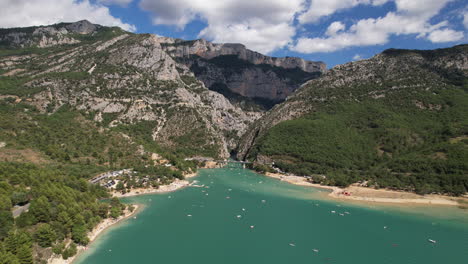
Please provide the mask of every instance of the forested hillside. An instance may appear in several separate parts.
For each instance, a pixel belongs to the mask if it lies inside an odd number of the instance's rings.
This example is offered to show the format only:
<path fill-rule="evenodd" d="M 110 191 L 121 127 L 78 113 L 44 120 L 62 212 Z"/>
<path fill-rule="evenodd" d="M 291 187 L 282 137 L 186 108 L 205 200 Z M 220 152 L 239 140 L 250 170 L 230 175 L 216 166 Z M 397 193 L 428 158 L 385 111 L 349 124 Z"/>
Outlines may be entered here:
<path fill-rule="evenodd" d="M 357 182 L 366 182 L 369 186 L 394 188 L 425 193 L 443 193 L 457 195 L 466 193 L 468 189 L 468 45 L 432 51 L 389 50 L 373 58 L 336 67 L 319 79 L 311 81 L 284 103 L 276 107 L 256 124 L 251 132 L 244 139 L 244 144 L 248 143 L 249 135 L 257 135 L 246 157 L 265 164 L 272 164 L 283 171 L 301 175 L 314 175 L 314 180 L 325 184 L 344 186 Z"/>

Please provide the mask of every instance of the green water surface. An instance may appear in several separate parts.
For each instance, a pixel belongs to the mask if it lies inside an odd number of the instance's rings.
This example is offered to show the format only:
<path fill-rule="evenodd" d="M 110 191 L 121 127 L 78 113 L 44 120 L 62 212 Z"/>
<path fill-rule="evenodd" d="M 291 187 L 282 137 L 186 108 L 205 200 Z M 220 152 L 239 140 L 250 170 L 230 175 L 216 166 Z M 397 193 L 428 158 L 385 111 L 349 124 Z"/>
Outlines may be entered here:
<path fill-rule="evenodd" d="M 195 180 L 206 187 L 190 187 L 171 193 L 140 196 L 126 199 L 125 201 L 144 205 L 145 209 L 138 214 L 136 219 L 132 218 L 117 226 L 110 229 L 92 243 L 87 251 L 78 257 L 76 262 L 82 264 L 148 263 L 183 264 L 191 263 L 200 264 L 269 263 L 323 263 L 390 264 L 468 263 L 468 211 L 449 207 L 432 208 L 424 207 L 365 206 L 327 200 L 320 189 L 292 185 L 262 176 L 234 165 L 229 167 L 218 169 L 201 170 Z M 428 242 L 428 238 L 436 240 L 435 244 Z"/>

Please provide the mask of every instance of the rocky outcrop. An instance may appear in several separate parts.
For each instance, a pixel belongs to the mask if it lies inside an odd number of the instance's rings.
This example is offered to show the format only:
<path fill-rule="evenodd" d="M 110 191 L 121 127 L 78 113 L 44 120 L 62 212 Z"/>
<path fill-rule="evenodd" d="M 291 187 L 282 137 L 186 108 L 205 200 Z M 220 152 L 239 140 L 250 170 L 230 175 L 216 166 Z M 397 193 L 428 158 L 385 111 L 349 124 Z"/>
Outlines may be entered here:
<path fill-rule="evenodd" d="M 256 65 L 264 64 L 287 69 L 293 69 L 298 68 L 303 71 L 311 73 L 320 72 L 326 72 L 326 65 L 322 62 L 317 62 L 307 61 L 301 58 L 293 57 L 286 57 L 280 58 L 270 57 L 250 50 L 241 44 L 232 44 L 234 43 L 218 44 L 212 43 L 203 39 L 192 41 L 186 41 L 180 40 L 164 42 L 165 46 L 169 53 L 177 57 L 187 57 L 191 55 L 196 55 L 205 59 L 210 59 L 224 55 L 236 55 L 239 59 L 244 60 Z"/>
<path fill-rule="evenodd" d="M 82 20 L 77 22 L 71 23 L 69 24 L 64 27 L 66 29 L 70 32 L 81 34 L 90 34 L 97 31 L 98 29 L 102 27 L 102 26 L 94 24 L 86 20 Z"/>
<path fill-rule="evenodd" d="M 202 39 L 191 41 L 186 41 L 159 37 L 158 40 L 163 48 L 181 63 L 185 64 L 205 86 L 214 91 L 220 92 L 234 103 L 242 102 L 244 106 L 253 104 L 244 102 L 243 98 L 265 109 L 269 109 L 274 105 L 282 101 L 303 83 L 319 76 L 326 71 L 325 63 L 308 61 L 300 58 L 289 57 L 281 58 L 270 57 L 250 50 L 241 44 L 216 44 Z"/>
<path fill-rule="evenodd" d="M 277 58 L 268 56 L 249 50 L 243 44 L 215 44 L 202 39 L 191 41 L 184 41 L 159 37 L 158 40 L 165 51 L 192 70 L 196 77 L 200 80 L 210 89 L 221 93 L 227 97 L 233 102 L 237 102 L 242 97 L 246 98 L 267 109 L 282 101 L 303 83 L 319 76 L 326 71 L 326 65 L 321 62 L 315 62 L 293 57 Z"/>
<path fill-rule="evenodd" d="M 82 20 L 74 23 L 62 23 L 49 26 L 19 28 L 14 30 L 8 29 L 0 29 L 0 42 L 7 46 L 14 47 L 25 47 L 36 46 L 42 48 L 67 44 L 74 44 L 82 42 L 72 34 L 92 34 L 103 28 L 102 26 L 93 24 L 86 20 Z"/>

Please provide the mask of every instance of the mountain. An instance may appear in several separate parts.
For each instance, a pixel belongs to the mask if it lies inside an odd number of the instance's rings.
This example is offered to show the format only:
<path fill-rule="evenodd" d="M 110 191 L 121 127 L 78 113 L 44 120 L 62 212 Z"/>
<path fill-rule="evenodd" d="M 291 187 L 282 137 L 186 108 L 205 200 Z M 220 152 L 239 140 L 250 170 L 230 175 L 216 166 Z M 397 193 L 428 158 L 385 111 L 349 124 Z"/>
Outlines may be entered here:
<path fill-rule="evenodd" d="M 235 102 L 239 102 L 239 97 L 245 97 L 267 109 L 282 101 L 302 84 L 306 81 L 317 77 L 327 70 L 324 63 L 307 61 L 300 58 L 291 57 L 279 58 L 269 57 L 247 49 L 241 44 L 214 44 L 202 39 L 193 41 L 171 40 L 163 44 L 168 53 L 192 70 L 196 77 L 200 80 L 210 89 L 221 93 Z"/>
<path fill-rule="evenodd" d="M 468 188 L 468 94 L 468 44 L 450 48 L 424 51 L 390 49 L 369 59 L 336 66 L 320 77 L 304 84 L 282 103 L 276 106 L 252 125 L 242 139 L 237 158 L 253 160 L 260 164 L 274 165 L 277 169 L 301 175 L 314 175 L 314 181 L 334 185 L 347 185 L 356 181 L 371 186 L 410 190 L 422 193 L 435 192 L 457 194 L 464 194 Z"/>
<path fill-rule="evenodd" d="M 53 114 L 66 107 L 72 111 L 78 111 L 104 127 L 126 132 L 131 139 L 144 137 L 154 142 L 157 148 L 179 153 L 183 156 L 195 156 L 228 157 L 230 151 L 236 147 L 238 139 L 252 122 L 262 115 L 266 109 L 283 100 L 305 81 L 319 76 L 326 68 L 323 63 L 306 61 L 299 58 L 273 58 L 249 50 L 238 44 L 214 44 L 204 40 L 186 41 L 147 34 L 133 34 L 120 29 L 95 25 L 85 20 L 73 23 L 61 23 L 56 25 L 24 28 L 0 29 L 0 94 L 34 107 L 41 113 Z M 128 127 L 138 127 L 142 132 L 134 136 L 136 130 Z"/>

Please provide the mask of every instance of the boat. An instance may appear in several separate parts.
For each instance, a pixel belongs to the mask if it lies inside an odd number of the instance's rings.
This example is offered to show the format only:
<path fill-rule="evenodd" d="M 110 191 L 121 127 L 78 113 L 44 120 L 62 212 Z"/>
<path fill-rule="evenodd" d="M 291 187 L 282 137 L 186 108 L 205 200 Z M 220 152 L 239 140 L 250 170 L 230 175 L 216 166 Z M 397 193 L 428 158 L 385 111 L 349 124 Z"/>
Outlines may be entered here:
<path fill-rule="evenodd" d="M 318 253 L 320 251 L 317 249 L 313 249 L 314 252 Z"/>
<path fill-rule="evenodd" d="M 294 247 L 297 246 L 293 243 L 289 243 L 290 246 Z"/>
<path fill-rule="evenodd" d="M 437 241 L 432 239 L 428 239 L 428 241 L 431 243 L 435 243 L 433 244 L 437 243 Z"/>

